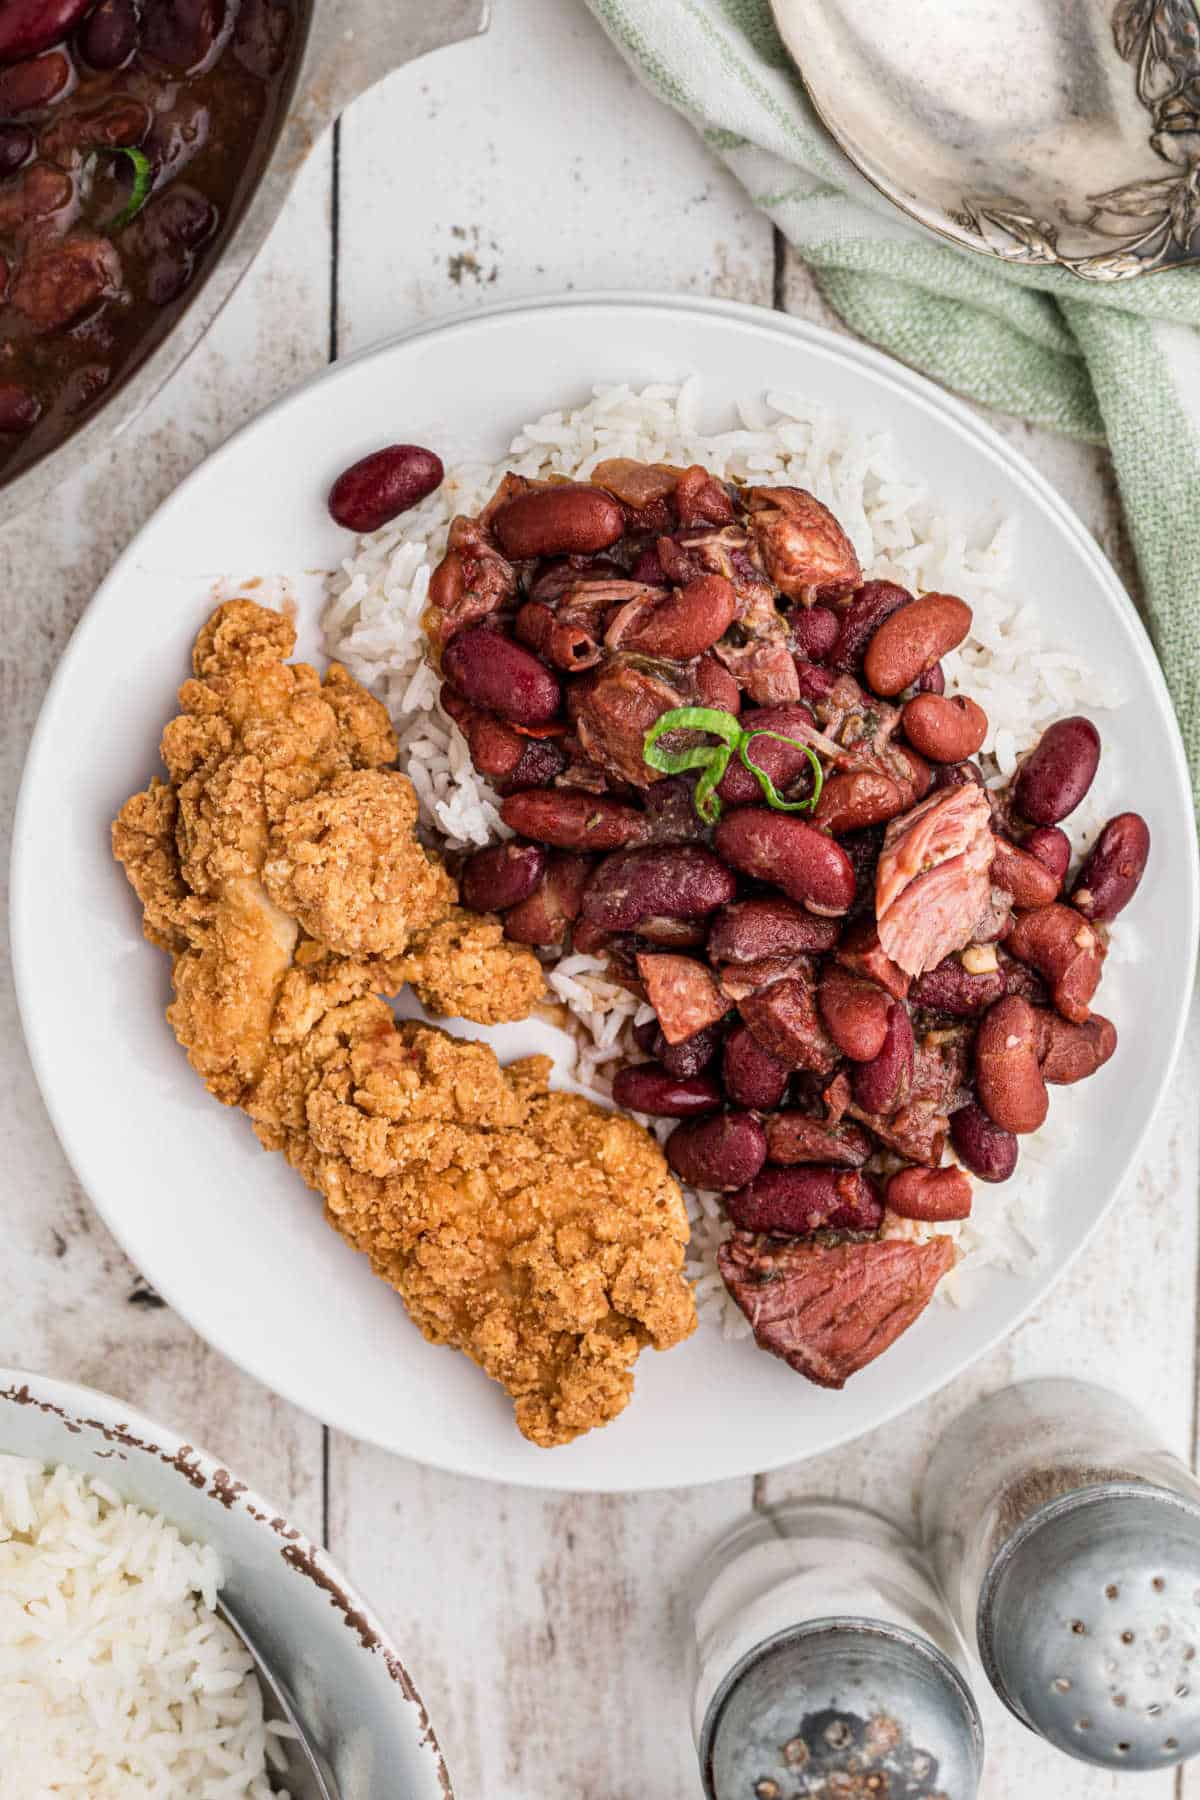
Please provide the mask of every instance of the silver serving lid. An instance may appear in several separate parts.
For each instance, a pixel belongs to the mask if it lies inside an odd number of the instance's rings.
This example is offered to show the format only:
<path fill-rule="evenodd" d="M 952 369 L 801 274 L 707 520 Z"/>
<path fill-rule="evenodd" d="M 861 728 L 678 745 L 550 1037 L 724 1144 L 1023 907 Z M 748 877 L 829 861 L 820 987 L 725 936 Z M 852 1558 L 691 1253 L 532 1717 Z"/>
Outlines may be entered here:
<path fill-rule="evenodd" d="M 979 1652 L 986 1674 L 1005 1704 L 1026 1725 L 1074 1758 L 1117 1770 L 1168 1767 L 1200 1752 L 1200 1507 L 1164 1489 L 1137 1483 L 1112 1482 L 1071 1492 L 1035 1510 L 996 1554 L 981 1589 L 977 1618 Z"/>
<path fill-rule="evenodd" d="M 975 1800 L 982 1766 L 983 1742 L 979 1716 L 969 1689 L 948 1659 L 927 1639 L 886 1623 L 860 1618 L 833 1618 L 807 1622 L 766 1640 L 735 1665 L 713 1697 L 700 1736 L 701 1771 L 709 1800 L 834 1800 L 846 1794 L 886 1794 L 889 1800 Z"/>

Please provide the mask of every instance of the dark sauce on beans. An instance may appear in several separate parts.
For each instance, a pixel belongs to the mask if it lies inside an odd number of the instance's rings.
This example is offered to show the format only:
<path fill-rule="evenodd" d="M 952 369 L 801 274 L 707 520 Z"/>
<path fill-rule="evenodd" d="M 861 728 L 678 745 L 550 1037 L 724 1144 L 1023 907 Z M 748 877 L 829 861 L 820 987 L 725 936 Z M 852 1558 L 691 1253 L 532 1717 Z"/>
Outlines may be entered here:
<path fill-rule="evenodd" d="M 32 21 L 26 33 L 0 25 L 0 481 L 55 448 L 150 353 L 173 324 L 247 198 L 262 165 L 283 105 L 300 36 L 295 0 L 48 0 L 40 11 L 27 0 L 12 0 Z M 147 198 L 132 212 L 138 170 L 129 149 L 146 158 Z M 55 23 L 68 34 L 43 48 Z"/>

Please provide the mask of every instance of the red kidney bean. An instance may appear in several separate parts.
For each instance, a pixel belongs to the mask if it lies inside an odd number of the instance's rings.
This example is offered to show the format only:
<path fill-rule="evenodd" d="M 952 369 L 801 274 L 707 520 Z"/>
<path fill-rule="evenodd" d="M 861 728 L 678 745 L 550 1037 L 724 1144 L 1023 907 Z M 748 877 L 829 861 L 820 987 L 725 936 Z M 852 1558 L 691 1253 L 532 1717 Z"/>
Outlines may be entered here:
<path fill-rule="evenodd" d="M 790 1073 L 789 1068 L 761 1044 L 745 1024 L 739 1023 L 727 1035 L 723 1048 L 722 1077 L 727 1096 L 734 1106 L 766 1112 L 779 1105 L 786 1090 Z"/>
<path fill-rule="evenodd" d="M 653 915 L 637 923 L 636 932 L 639 939 L 650 945 L 674 948 L 698 948 L 705 943 L 706 930 L 703 918 L 683 919 Z"/>
<path fill-rule="evenodd" d="M 143 46 L 147 53 L 176 70 L 189 73 L 198 70 L 210 55 L 224 26 L 229 0 L 156 0 L 147 10 L 143 20 Z"/>
<path fill-rule="evenodd" d="M 0 180 L 10 178 L 26 165 L 33 156 L 35 144 L 34 134 L 29 127 L 16 124 L 0 124 Z"/>
<path fill-rule="evenodd" d="M 890 1007 L 893 1003 L 884 989 L 835 964 L 824 969 L 818 991 L 818 1003 L 825 1026 L 842 1053 L 858 1063 L 870 1062 L 881 1052 L 887 1035 Z"/>
<path fill-rule="evenodd" d="M 753 963 L 769 956 L 802 953 L 820 954 L 832 950 L 838 942 L 840 927 L 838 920 L 819 918 L 791 902 L 780 898 L 765 897 L 738 902 L 723 908 L 713 921 L 708 938 L 708 954 L 713 962 Z"/>
<path fill-rule="evenodd" d="M 1041 863 L 1055 878 L 1060 888 L 1065 879 L 1072 855 L 1070 839 L 1059 827 L 1037 827 L 1022 839 L 1021 848 Z"/>
<path fill-rule="evenodd" d="M 1019 1150 L 1017 1136 L 994 1123 L 978 1103 L 971 1102 L 950 1115 L 950 1134 L 955 1153 L 967 1168 L 980 1179 L 996 1183 L 1005 1181 L 1011 1177 L 1017 1165 Z"/>
<path fill-rule="evenodd" d="M 613 1098 L 616 1105 L 631 1111 L 652 1116 L 685 1119 L 713 1112 L 722 1105 L 722 1094 L 716 1083 L 704 1076 L 681 1078 L 654 1062 L 624 1066 L 613 1081 Z"/>
<path fill-rule="evenodd" d="M 345 470 L 335 481 L 328 496 L 328 508 L 336 523 L 358 533 L 371 533 L 419 503 L 440 486 L 444 477 L 443 463 L 435 453 L 413 444 L 393 444 L 365 456 Z"/>
<path fill-rule="evenodd" d="M 667 582 L 656 546 L 651 545 L 641 551 L 635 561 L 630 571 L 630 579 L 647 585 L 658 586 L 666 586 Z"/>
<path fill-rule="evenodd" d="M 964 695 L 949 698 L 933 693 L 921 693 L 908 701 L 902 711 L 902 726 L 909 743 L 924 757 L 939 763 L 959 764 L 975 754 L 984 742 L 988 727 L 987 715 L 975 701 Z"/>
<path fill-rule="evenodd" d="M 602 652 L 588 626 L 562 619 L 549 605 L 527 600 L 519 609 L 513 621 L 515 634 L 518 640 L 555 667 L 571 674 L 593 666 L 600 661 Z"/>
<path fill-rule="evenodd" d="M 808 608 L 796 608 L 789 617 L 792 639 L 799 657 L 813 663 L 822 664 L 830 655 L 838 641 L 842 625 L 842 617 L 830 608 L 818 604 Z"/>
<path fill-rule="evenodd" d="M 983 787 L 985 784 L 982 772 L 974 762 L 967 761 L 958 764 L 936 765 L 932 772 L 932 785 L 937 791 L 967 785 Z"/>
<path fill-rule="evenodd" d="M 638 842 L 644 834 L 644 816 L 639 810 L 608 798 L 565 789 L 535 789 L 511 794 L 503 800 L 500 810 L 504 822 L 520 835 L 566 850 L 605 851 L 627 847 Z"/>
<path fill-rule="evenodd" d="M 765 807 L 742 807 L 726 815 L 717 826 L 714 843 L 719 854 L 741 872 L 781 888 L 788 897 L 824 916 L 836 916 L 847 911 L 855 896 L 855 872 L 843 849 L 831 838 L 797 817 Z"/>
<path fill-rule="evenodd" d="M 0 64 L 9 64 L 37 54 L 66 38 L 87 12 L 93 0 L 6 0 L 0 11 Z"/>
<path fill-rule="evenodd" d="M 1026 909 L 1050 905 L 1057 897 L 1061 883 L 1043 861 L 1022 848 L 996 836 L 991 875 L 993 884 L 1011 895 L 1013 903 L 1017 908 Z"/>
<path fill-rule="evenodd" d="M 911 1088 L 915 1053 L 915 1044 L 910 1020 L 904 1002 L 893 1000 L 889 1010 L 884 1044 L 874 1059 L 857 1064 L 853 1074 L 854 1101 L 864 1112 L 889 1117 L 906 1099 Z"/>
<path fill-rule="evenodd" d="M 1011 796 L 1018 811 L 1035 825 L 1057 825 L 1078 806 L 1090 788 L 1098 765 L 1101 747 L 1100 736 L 1092 721 L 1082 716 L 1074 716 L 1052 723 L 1018 770 Z"/>
<path fill-rule="evenodd" d="M 66 92 L 72 81 L 74 71 L 67 55 L 59 49 L 0 69 L 0 114 L 8 117 L 46 108 Z"/>
<path fill-rule="evenodd" d="M 1055 1007 L 1072 1023 L 1084 1023 L 1089 1016 L 1089 1004 L 1099 984 L 1106 948 L 1092 925 L 1073 907 L 1056 903 L 1017 915 L 1004 940 L 1009 954 L 1033 967 L 1049 983 Z"/>
<path fill-rule="evenodd" d="M 700 1074 L 712 1064 L 721 1046 L 721 1031 L 716 1025 L 710 1026 L 675 1044 L 669 1043 L 656 1023 L 652 1055 L 675 1076 L 686 1079 Z"/>
<path fill-rule="evenodd" d="M 792 1237 L 804 1237 L 823 1229 L 862 1231 L 877 1231 L 884 1211 L 873 1181 L 859 1171 L 840 1168 L 767 1168 L 726 1200 L 726 1211 L 739 1230 Z"/>
<path fill-rule="evenodd" d="M 463 726 L 475 768 L 495 783 L 506 784 L 513 780 L 522 761 L 528 740 L 493 716 L 470 709 L 472 715 Z"/>
<path fill-rule="evenodd" d="M 836 835 L 858 831 L 873 825 L 887 822 L 905 810 L 906 801 L 895 781 L 876 770 L 859 770 L 837 773 L 825 779 L 817 806 L 812 816 L 815 823 Z"/>
<path fill-rule="evenodd" d="M 698 704 L 727 712 L 736 717 L 740 714 L 742 702 L 741 691 L 736 681 L 716 656 L 708 653 L 700 658 L 695 671 L 696 695 Z"/>
<path fill-rule="evenodd" d="M 677 1175 L 690 1185 L 707 1190 L 729 1190 L 741 1188 L 759 1172 L 766 1158 L 766 1137 L 761 1123 L 749 1112 L 725 1112 L 715 1117 L 681 1124 L 672 1132 L 665 1145 L 668 1162 Z"/>
<path fill-rule="evenodd" d="M 522 493 L 498 509 L 492 520 L 492 530 L 504 553 L 514 560 L 571 554 L 591 555 L 609 548 L 625 534 L 624 513 L 618 501 L 602 490 L 585 484 L 563 483 Z"/>
<path fill-rule="evenodd" d="M 737 882 L 731 871 L 706 848 L 688 844 L 621 851 L 607 857 L 597 866 L 584 895 L 583 917 L 609 931 L 633 930 L 643 921 L 661 915 L 671 919 L 693 919 L 712 912 L 733 898 Z"/>
<path fill-rule="evenodd" d="M 507 788 L 521 789 L 549 784 L 566 768 L 566 759 L 557 743 L 551 739 L 539 739 L 525 737 L 520 755 L 505 784 Z"/>
<path fill-rule="evenodd" d="M 1005 974 L 1001 968 L 974 974 L 967 971 L 958 954 L 951 954 L 935 967 L 916 978 L 909 991 L 909 998 L 915 1006 L 945 1013 L 953 1017 L 968 1018 L 982 1014 L 1008 991 Z"/>
<path fill-rule="evenodd" d="M 632 1034 L 636 1045 L 645 1055 L 658 1059 L 656 1041 L 661 1035 L 656 1017 L 634 1026 Z"/>
<path fill-rule="evenodd" d="M 706 573 L 681 589 L 668 590 L 663 598 L 657 601 L 636 626 L 621 636 L 621 648 L 627 652 L 671 660 L 689 661 L 707 651 L 722 637 L 734 619 L 737 603 L 732 584 L 720 575 Z"/>
<path fill-rule="evenodd" d="M 76 44 L 84 61 L 95 70 L 110 71 L 123 67 L 131 58 L 137 48 L 139 32 L 139 17 L 136 0 L 99 0 L 76 34 Z"/>
<path fill-rule="evenodd" d="M 899 694 L 966 638 L 972 619 L 971 609 L 958 597 L 946 594 L 928 593 L 887 617 L 872 636 L 864 657 L 864 676 L 872 691 L 887 698 Z"/>
<path fill-rule="evenodd" d="M 1107 822 L 1083 864 L 1070 897 L 1073 905 L 1090 920 L 1104 922 L 1113 920 L 1132 899 L 1144 874 L 1150 851 L 1150 832 L 1145 820 L 1136 813 L 1128 812 L 1116 816 Z"/>
<path fill-rule="evenodd" d="M 504 935 L 516 942 L 537 946 L 552 947 L 563 944 L 569 928 L 579 916 L 583 889 L 592 865 L 585 856 L 557 853 L 548 858 L 545 874 L 537 888 L 524 900 L 507 911 L 503 916 Z"/>
<path fill-rule="evenodd" d="M 885 1198 L 887 1207 L 900 1217 L 927 1222 L 941 1222 L 965 1219 L 970 1215 L 972 1202 L 971 1184 L 962 1171 L 952 1166 L 939 1168 L 908 1167 L 893 1174 L 886 1183 Z"/>
<path fill-rule="evenodd" d="M 543 846 L 513 841 L 487 847 L 471 854 L 464 864 L 460 884 L 464 905 L 480 912 L 503 911 L 519 904 L 530 896 L 541 881 L 547 867 L 547 853 Z"/>
<path fill-rule="evenodd" d="M 471 703 L 526 727 L 552 722 L 561 708 L 561 684 L 555 675 L 533 655 L 486 624 L 477 624 L 455 634 L 445 646 L 442 659 L 445 675 Z"/>
<path fill-rule="evenodd" d="M 783 743 L 781 737 L 805 737 L 813 728 L 812 716 L 807 707 L 797 704 L 751 709 L 740 718 L 744 731 L 768 731 L 781 734 L 777 737 L 758 736 L 747 749 L 752 761 L 766 772 L 780 793 L 787 797 L 801 778 L 811 774 L 811 763 L 805 750 L 797 744 Z M 729 808 L 762 804 L 763 790 L 756 776 L 735 756 L 731 761 L 717 789 L 722 802 Z"/>
<path fill-rule="evenodd" d="M 7 435 L 16 435 L 31 429 L 41 415 L 42 405 L 36 395 L 18 384 L 10 383 L 0 383 L 0 433 Z"/>
<path fill-rule="evenodd" d="M 1085 1024 L 1073 1024 L 1051 1011 L 1035 1008 L 1039 1036 L 1038 1055 L 1043 1078 L 1048 1084 L 1069 1085 L 1091 1076 L 1111 1058 L 1117 1046 L 1116 1027 L 1107 1019 L 1094 1013 Z"/>
<path fill-rule="evenodd" d="M 828 659 L 833 668 L 852 673 L 860 664 L 868 642 L 884 621 L 894 613 L 912 603 L 913 595 L 897 584 L 885 581 L 870 581 L 860 586 L 841 615 L 838 639 Z"/>
<path fill-rule="evenodd" d="M 1048 1097 L 1038 1058 L 1038 1028 L 1033 1009 L 1020 997 L 1006 996 L 990 1009 L 979 1026 L 974 1048 L 975 1081 L 980 1104 L 994 1124 L 1017 1135 L 1037 1130 L 1047 1117 Z"/>
<path fill-rule="evenodd" d="M 790 1166 L 816 1163 L 855 1168 L 860 1167 L 867 1161 L 873 1146 L 868 1134 L 856 1124 L 842 1122 L 834 1123 L 799 1112 L 790 1111 L 775 1112 L 766 1121 L 769 1160 L 773 1163 Z"/>
<path fill-rule="evenodd" d="M 919 694 L 943 695 L 945 691 L 945 677 L 940 661 L 931 668 L 924 671 L 918 676 L 915 686 Z"/>

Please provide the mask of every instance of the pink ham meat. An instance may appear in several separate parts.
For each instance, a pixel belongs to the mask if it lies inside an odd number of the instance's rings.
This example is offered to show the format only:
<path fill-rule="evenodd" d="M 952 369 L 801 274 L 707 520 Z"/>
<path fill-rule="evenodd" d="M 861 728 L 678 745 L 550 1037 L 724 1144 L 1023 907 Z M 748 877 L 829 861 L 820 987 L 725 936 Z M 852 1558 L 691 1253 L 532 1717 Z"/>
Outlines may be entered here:
<path fill-rule="evenodd" d="M 779 1242 L 738 1231 L 719 1248 L 718 1263 L 725 1284 L 750 1323 L 757 1343 L 820 1387 L 841 1388 L 850 1376 L 879 1356 L 919 1317 L 943 1276 L 956 1264 L 957 1251 L 951 1237 L 939 1234 L 922 1243 L 899 1239 L 824 1245 L 808 1242 Z"/>
<path fill-rule="evenodd" d="M 679 1044 L 720 1019 L 729 1011 L 729 1002 L 722 994 L 715 979 L 705 965 L 692 958 L 669 954 L 638 954 L 637 968 L 665 1039 L 669 1045 Z"/>
<path fill-rule="evenodd" d="M 990 872 L 995 849 L 988 800 L 980 788 L 971 785 L 939 791 L 888 825 L 876 875 L 876 914 L 879 943 L 888 958 L 913 977 L 937 966 L 945 957 L 974 941 L 980 921 L 989 913 L 992 898 Z"/>

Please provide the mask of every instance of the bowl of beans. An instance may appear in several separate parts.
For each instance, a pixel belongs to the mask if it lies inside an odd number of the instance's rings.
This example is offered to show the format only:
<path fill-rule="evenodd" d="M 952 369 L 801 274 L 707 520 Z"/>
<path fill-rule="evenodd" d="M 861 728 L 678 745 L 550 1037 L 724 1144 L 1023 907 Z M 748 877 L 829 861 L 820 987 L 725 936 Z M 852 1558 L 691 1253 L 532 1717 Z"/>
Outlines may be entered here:
<path fill-rule="evenodd" d="M 149 399 L 203 334 L 265 237 L 311 144 L 344 104 L 390 69 L 433 47 L 483 28 L 484 0 L 460 0 L 430 21 L 358 0 L 109 0 L 9 0 L 0 11 L 0 521 L 49 490 L 105 443 Z"/>

